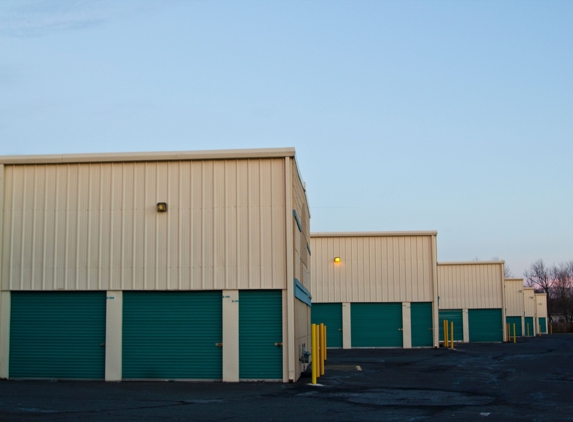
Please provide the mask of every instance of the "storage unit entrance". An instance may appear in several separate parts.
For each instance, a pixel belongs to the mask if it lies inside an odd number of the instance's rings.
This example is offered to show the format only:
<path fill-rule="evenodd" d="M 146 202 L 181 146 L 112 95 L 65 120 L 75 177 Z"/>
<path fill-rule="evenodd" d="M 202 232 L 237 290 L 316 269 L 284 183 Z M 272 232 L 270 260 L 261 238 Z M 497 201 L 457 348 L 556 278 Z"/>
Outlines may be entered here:
<path fill-rule="evenodd" d="M 327 346 L 349 348 L 392 347 L 430 347 L 438 345 L 438 327 L 436 271 L 436 232 L 369 232 L 365 233 L 312 233 L 311 238 L 312 262 L 312 323 L 324 323 L 327 327 Z"/>
<path fill-rule="evenodd" d="M 475 262 L 444 263 L 438 263 L 438 294 L 440 318 L 442 320 L 449 316 L 454 323 L 454 341 L 473 342 L 501 342 L 506 340 L 504 300 L 504 261 Z M 440 325 L 440 335 L 443 340 L 443 330 Z"/>
<path fill-rule="evenodd" d="M 105 363 L 106 292 L 26 292 L 16 291 L 11 292 L 9 370 L 12 378 L 25 378 L 104 379 Z"/>
<path fill-rule="evenodd" d="M 0 275 L 0 378 L 77 378 L 115 381 L 139 379 L 166 380 L 270 380 L 294 383 L 306 368 L 305 353 L 310 350 L 310 216 L 305 190 L 292 148 L 244 150 L 0 157 Z"/>

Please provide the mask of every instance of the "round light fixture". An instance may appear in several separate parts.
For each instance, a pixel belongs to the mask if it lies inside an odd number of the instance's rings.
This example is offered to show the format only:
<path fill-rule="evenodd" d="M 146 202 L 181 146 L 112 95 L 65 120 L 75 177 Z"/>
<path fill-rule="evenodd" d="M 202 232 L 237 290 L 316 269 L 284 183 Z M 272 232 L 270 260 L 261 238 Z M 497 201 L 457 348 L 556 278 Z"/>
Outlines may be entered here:
<path fill-rule="evenodd" d="M 339 257 L 335 257 L 334 260 L 335 263 L 339 263 L 341 262 L 341 258 Z"/>

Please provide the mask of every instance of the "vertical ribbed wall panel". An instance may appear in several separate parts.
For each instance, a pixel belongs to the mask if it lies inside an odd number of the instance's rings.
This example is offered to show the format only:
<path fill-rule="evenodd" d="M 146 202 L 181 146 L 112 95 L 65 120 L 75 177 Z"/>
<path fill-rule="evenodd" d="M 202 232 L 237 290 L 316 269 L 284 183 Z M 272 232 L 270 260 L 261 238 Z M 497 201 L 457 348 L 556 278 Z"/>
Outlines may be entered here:
<path fill-rule="evenodd" d="M 503 308 L 503 265 L 500 263 L 477 263 L 468 263 L 454 264 L 446 263 L 438 265 L 438 295 L 440 298 L 439 309 L 476 309 Z"/>
<path fill-rule="evenodd" d="M 536 309 L 536 316 L 539 318 L 547 318 L 547 297 L 545 293 L 536 293 L 535 295 Z"/>
<path fill-rule="evenodd" d="M 505 298 L 506 304 L 505 304 L 507 316 L 523 316 L 524 309 L 523 288 L 523 279 L 505 279 Z"/>
<path fill-rule="evenodd" d="M 427 302 L 433 300 L 432 281 L 432 235 L 410 236 L 382 236 L 351 236 L 315 237 L 311 238 L 312 259 L 312 293 L 314 302 Z M 341 257 L 341 264 L 333 264 L 334 257 Z"/>
<path fill-rule="evenodd" d="M 534 288 L 524 288 L 524 315 L 527 317 L 534 317 L 537 309 L 536 308 L 535 293 Z"/>
<path fill-rule="evenodd" d="M 236 289 L 285 288 L 286 261 L 285 204 L 285 179 L 284 158 L 271 159 L 112 163 L 26 165 L 6 165 L 4 185 L 3 272 L 4 289 L 23 290 L 92 290 L 129 289 L 165 290 Z M 157 213 L 156 202 L 168 202 L 168 213 Z"/>

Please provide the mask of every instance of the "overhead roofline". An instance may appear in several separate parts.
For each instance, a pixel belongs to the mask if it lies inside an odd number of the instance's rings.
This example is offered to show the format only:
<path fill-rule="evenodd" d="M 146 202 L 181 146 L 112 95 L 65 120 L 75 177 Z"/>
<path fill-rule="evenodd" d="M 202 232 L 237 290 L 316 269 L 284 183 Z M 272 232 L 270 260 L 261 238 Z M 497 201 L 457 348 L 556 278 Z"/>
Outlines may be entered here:
<path fill-rule="evenodd" d="M 437 231 L 398 231 L 394 232 L 334 232 L 330 233 L 326 232 L 311 233 L 311 238 L 336 237 L 388 237 L 411 236 L 428 236 L 437 235 Z"/>
<path fill-rule="evenodd" d="M 444 265 L 483 265 L 490 264 L 488 265 L 495 264 L 503 264 L 505 263 L 504 259 L 499 261 L 470 261 L 450 262 L 438 262 L 438 266 Z"/>
<path fill-rule="evenodd" d="M 220 150 L 190 151 L 155 152 L 139 152 L 105 153 L 65 154 L 39 155 L 26 155 L 0 156 L 0 164 L 13 165 L 38 164 L 92 163 L 117 162 L 173 161 L 206 160 L 240 159 L 261 158 L 270 158 L 295 157 L 295 147 L 286 147 L 284 148 L 250 149 Z"/>
<path fill-rule="evenodd" d="M 524 279 L 525 278 L 515 278 L 511 277 L 513 278 L 505 278 L 506 281 L 522 281 L 523 283 Z"/>

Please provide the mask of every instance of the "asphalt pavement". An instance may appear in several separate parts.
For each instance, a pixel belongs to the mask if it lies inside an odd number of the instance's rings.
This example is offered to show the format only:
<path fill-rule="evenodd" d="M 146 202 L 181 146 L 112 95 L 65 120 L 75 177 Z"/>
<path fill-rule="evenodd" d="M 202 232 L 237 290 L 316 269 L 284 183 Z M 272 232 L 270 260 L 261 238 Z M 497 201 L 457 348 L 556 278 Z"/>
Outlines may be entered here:
<path fill-rule="evenodd" d="M 8 381 L 0 381 L 0 421 L 224 421 L 376 421 L 380 420 L 413 421 L 447 420 L 492 421 L 548 421 L 573 420 L 573 335 L 556 335 L 521 339 L 515 344 L 456 344 L 455 349 L 383 349 L 329 350 L 325 376 L 319 378 L 319 386 L 310 386 L 310 375 L 306 374 L 296 383 L 148 382 Z"/>

